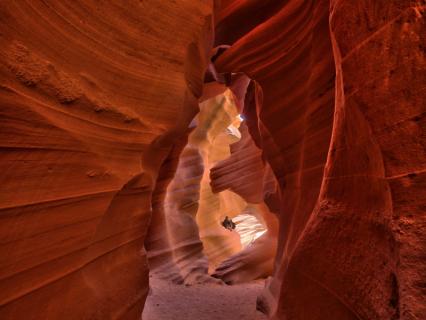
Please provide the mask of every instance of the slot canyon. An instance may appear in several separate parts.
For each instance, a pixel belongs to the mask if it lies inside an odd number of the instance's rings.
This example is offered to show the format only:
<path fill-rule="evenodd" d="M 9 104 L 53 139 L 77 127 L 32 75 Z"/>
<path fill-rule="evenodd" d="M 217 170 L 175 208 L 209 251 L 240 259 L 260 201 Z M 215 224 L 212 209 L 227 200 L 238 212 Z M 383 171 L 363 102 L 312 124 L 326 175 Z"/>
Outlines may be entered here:
<path fill-rule="evenodd" d="M 425 0 L 0 0 L 0 320 L 107 320 L 111 319 L 176 320 L 426 320 L 426 54 Z"/>

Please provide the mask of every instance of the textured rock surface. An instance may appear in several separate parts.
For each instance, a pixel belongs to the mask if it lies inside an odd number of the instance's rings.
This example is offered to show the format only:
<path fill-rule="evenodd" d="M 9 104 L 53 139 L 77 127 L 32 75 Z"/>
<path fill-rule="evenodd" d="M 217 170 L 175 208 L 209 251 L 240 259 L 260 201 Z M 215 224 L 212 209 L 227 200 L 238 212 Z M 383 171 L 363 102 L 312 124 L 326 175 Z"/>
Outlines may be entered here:
<path fill-rule="evenodd" d="M 224 259 L 237 252 L 241 248 L 239 236 L 236 232 L 231 233 L 223 228 L 220 223 L 225 215 L 234 216 L 238 214 L 243 210 L 245 203 L 237 194 L 225 191 L 218 194 L 213 194 L 209 183 L 209 168 L 218 161 L 230 155 L 229 145 L 239 139 L 229 128 L 237 117 L 237 111 L 230 95 L 226 94 L 205 101 L 200 106 L 200 112 L 196 119 L 197 126 L 189 136 L 188 143 L 181 154 L 175 175 L 168 188 L 165 203 L 165 208 L 166 233 L 164 237 L 169 238 L 169 246 L 173 253 L 174 259 L 186 283 L 209 281 L 218 281 L 208 276 L 208 268 L 216 265 Z"/>
<path fill-rule="evenodd" d="M 160 166 L 171 151 L 172 142 L 184 134 L 189 123 L 198 110 L 197 99 L 201 94 L 201 86 L 210 46 L 211 5 L 204 1 L 152 1 L 112 1 L 8 1 L 0 3 L 0 102 L 1 106 L 0 143 L 1 148 L 0 207 L 0 319 L 136 319 L 140 315 L 148 288 L 148 273 L 143 244 L 151 213 L 151 196 Z"/>
<path fill-rule="evenodd" d="M 224 0 L 215 2 L 206 0 L 82 1 L 18 1 L 0 2 L 0 319 L 137 319 L 148 291 L 148 269 L 145 242 L 152 268 L 163 268 L 171 280 L 182 281 L 173 261 L 197 281 L 197 272 L 207 276 L 207 265 L 203 247 L 214 263 L 236 251 L 235 241 L 216 224 L 225 212 L 239 214 L 247 201 L 257 208 L 270 230 L 252 246 L 224 261 L 215 274 L 230 283 L 267 275 L 271 270 L 277 235 L 278 241 L 273 274 L 257 305 L 275 319 L 310 320 L 338 319 L 417 320 L 426 319 L 426 205 L 425 0 L 253 0 Z M 227 86 L 234 92 L 237 112 L 243 112 L 247 128 L 241 128 L 242 140 L 231 147 L 231 153 L 211 152 L 210 146 L 226 146 L 228 136 L 219 130 L 209 136 L 219 140 L 209 140 L 205 132 L 185 148 L 190 123 L 198 111 L 198 103 L 222 93 Z M 174 207 L 175 222 L 183 227 L 166 230 L 169 209 Z M 168 185 L 172 202 L 163 208 Z M 213 43 L 212 20 L 215 24 L 215 50 L 210 50 Z M 274 214 L 279 217 L 279 232 L 273 225 Z M 194 218 L 196 211 L 201 232 L 201 239 Z M 208 168 L 211 172 L 211 193 Z"/>
<path fill-rule="evenodd" d="M 180 155 L 179 161 L 176 168 L 176 156 L 168 160 L 160 172 L 161 184 L 157 184 L 159 197 L 154 198 L 154 214 L 146 244 L 153 276 L 189 284 L 216 281 L 210 278 L 207 271 L 219 268 L 213 275 L 229 283 L 244 282 L 271 275 L 278 233 L 276 218 L 264 204 L 264 200 L 277 193 L 277 184 L 269 166 L 262 158 L 261 150 L 256 147 L 244 123 L 237 129 L 240 124 L 237 111 L 239 99 L 229 91 L 203 102 L 200 106 L 200 112 L 196 119 L 196 128 L 190 133 L 187 144 Z M 227 216 L 234 217 L 244 212 L 256 216 L 269 230 L 264 236 L 242 252 L 238 253 L 241 249 L 240 238 L 238 232 L 230 232 L 221 226 L 221 221 Z M 244 87 L 244 82 L 238 79 L 232 83 L 235 88 Z M 164 187 L 169 182 L 163 210 Z M 235 268 L 236 260 L 241 267 Z"/>
<path fill-rule="evenodd" d="M 243 72 L 257 82 L 249 88 L 245 112 L 251 134 L 267 158 L 279 181 L 282 199 L 280 210 L 280 236 L 274 277 L 259 304 L 278 319 L 422 319 L 426 315 L 424 286 L 425 270 L 424 207 L 422 175 L 425 167 L 424 82 L 424 1 L 342 1 L 288 1 L 258 2 L 226 1 L 218 15 L 216 43 L 232 45 L 215 62 L 218 72 Z M 264 14 L 259 14 L 259 6 L 264 8 Z M 256 104 L 256 111 L 248 106 Z M 251 21 L 242 26 L 241 21 Z M 409 193 L 416 189 L 415 195 Z"/>
<path fill-rule="evenodd" d="M 240 283 L 271 275 L 275 256 L 278 234 L 278 224 L 277 217 L 265 203 L 265 201 L 279 192 L 277 182 L 269 166 L 262 158 L 262 152 L 255 144 L 251 137 L 245 122 L 240 125 L 241 140 L 231 145 L 231 153 L 229 157 L 217 163 L 210 171 L 211 184 L 213 192 L 219 192 L 228 189 L 242 197 L 250 206 L 244 211 L 257 217 L 267 229 L 266 233 L 256 240 L 241 252 L 222 262 L 214 272 L 214 276 L 223 280 L 227 283 Z"/>

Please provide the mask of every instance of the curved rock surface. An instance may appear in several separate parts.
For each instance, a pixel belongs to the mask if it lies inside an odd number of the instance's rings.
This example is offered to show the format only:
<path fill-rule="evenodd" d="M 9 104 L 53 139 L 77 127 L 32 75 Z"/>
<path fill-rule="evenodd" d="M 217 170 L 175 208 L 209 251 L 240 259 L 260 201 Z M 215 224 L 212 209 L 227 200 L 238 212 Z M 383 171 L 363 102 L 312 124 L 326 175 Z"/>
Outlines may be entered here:
<path fill-rule="evenodd" d="M 207 255 L 216 268 L 215 275 L 229 284 L 272 274 L 256 304 L 273 319 L 312 320 L 336 319 L 343 320 L 422 320 L 426 318 L 426 207 L 425 0 L 253 0 L 205 0 L 81 1 L 1 1 L 0 7 L 0 319 L 139 319 L 148 290 L 148 264 L 175 282 L 216 281 L 207 275 Z M 224 92 L 229 87 L 236 105 L 232 114 L 242 113 L 245 120 L 237 144 L 224 130 L 224 124 L 190 133 L 190 123 L 199 111 L 199 103 Z M 269 231 L 239 254 L 238 236 L 223 229 L 217 223 L 226 213 L 238 215 L 249 204 L 264 221 Z M 218 114 L 208 116 L 207 123 Z"/>
<path fill-rule="evenodd" d="M 424 149 L 424 85 L 424 45 L 424 2 L 420 1 L 355 2 L 343 1 L 299 1 L 267 2 L 268 12 L 275 12 L 267 19 L 238 1 L 227 1 L 218 15 L 217 24 L 231 46 L 214 62 L 219 72 L 243 72 L 256 82 L 249 87 L 248 97 L 256 109 L 244 109 L 254 140 L 262 149 L 280 183 L 281 196 L 280 217 L 280 235 L 274 276 L 258 305 L 277 319 L 420 319 L 426 315 L 421 280 L 425 275 L 425 261 L 419 255 L 426 243 L 420 234 L 424 232 L 424 202 L 421 197 L 407 195 L 412 188 L 422 189 L 422 174 L 426 165 Z M 230 28 L 225 26 L 238 26 L 242 16 L 251 21 L 250 16 L 263 21 L 256 26 Z M 409 218 L 407 208 L 413 208 Z"/>
<path fill-rule="evenodd" d="M 241 252 L 222 262 L 215 271 L 213 275 L 230 284 L 246 282 L 271 275 L 277 247 L 278 233 L 278 224 L 277 217 L 265 203 L 271 197 L 277 196 L 279 191 L 277 182 L 268 163 L 263 160 L 261 151 L 254 142 L 248 130 L 246 123 L 242 122 L 239 129 L 241 133 L 241 140 L 231 145 L 231 153 L 229 157 L 217 163 L 210 171 L 211 184 L 213 192 L 220 192 L 227 189 L 239 195 L 250 205 L 243 212 L 253 215 L 263 222 L 267 232 L 253 242 Z"/>
<path fill-rule="evenodd" d="M 231 96 L 227 93 L 203 102 L 200 106 L 200 112 L 195 120 L 197 127 L 190 133 L 187 144 L 184 148 L 180 157 L 176 172 L 168 188 L 164 206 L 165 213 L 166 233 L 162 233 L 164 238 L 169 238 L 169 248 L 184 280 L 187 284 L 217 281 L 208 275 L 208 269 L 218 265 L 221 261 L 240 250 L 241 246 L 238 234 L 224 229 L 220 224 L 225 215 L 234 216 L 240 213 L 246 205 L 243 199 L 231 192 L 222 192 L 216 195 L 211 191 L 209 175 L 209 168 L 221 159 L 229 156 L 229 145 L 239 139 L 230 129 L 238 114 Z"/>
<path fill-rule="evenodd" d="M 181 1 L 179 5 L 169 1 L 132 1 L 119 3 L 115 1 L 24 1 L 0 3 L 0 121 L 1 170 L 0 215 L 0 319 L 137 319 L 140 315 L 148 289 L 148 269 L 143 244 L 151 214 L 151 196 L 161 164 L 171 151 L 172 144 L 186 132 L 189 123 L 198 111 L 197 100 L 201 95 L 202 82 L 211 45 L 211 4 L 203 1 Z"/>

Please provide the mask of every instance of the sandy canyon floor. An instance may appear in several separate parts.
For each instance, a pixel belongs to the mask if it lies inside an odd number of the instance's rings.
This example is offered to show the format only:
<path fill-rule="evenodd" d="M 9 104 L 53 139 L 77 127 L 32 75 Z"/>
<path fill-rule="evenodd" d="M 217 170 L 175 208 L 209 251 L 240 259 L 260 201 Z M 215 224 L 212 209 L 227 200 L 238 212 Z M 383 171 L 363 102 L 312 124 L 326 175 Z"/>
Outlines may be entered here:
<path fill-rule="evenodd" d="M 261 281 L 246 284 L 229 286 L 227 285 L 209 285 L 211 284 L 189 286 L 172 284 L 161 280 L 150 278 L 151 291 L 147 299 L 142 317 L 143 320 L 258 320 L 267 319 L 266 316 L 256 310 L 256 298 L 265 284 Z"/>

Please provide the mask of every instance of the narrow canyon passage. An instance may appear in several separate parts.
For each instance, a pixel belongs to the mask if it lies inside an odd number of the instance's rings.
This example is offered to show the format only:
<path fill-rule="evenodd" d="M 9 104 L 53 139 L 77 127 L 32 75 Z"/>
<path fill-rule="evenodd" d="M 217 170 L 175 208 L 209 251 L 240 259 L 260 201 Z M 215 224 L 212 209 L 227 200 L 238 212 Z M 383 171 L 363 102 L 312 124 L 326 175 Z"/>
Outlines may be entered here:
<path fill-rule="evenodd" d="M 200 103 L 200 113 L 194 118 L 187 142 L 177 158 L 174 153 L 160 170 L 160 186 L 154 194 L 154 215 L 145 244 L 150 268 L 150 288 L 143 314 L 143 320 L 242 319 L 266 319 L 266 315 L 256 310 L 257 298 L 265 287 L 264 279 L 272 274 L 272 266 L 276 245 L 276 219 L 263 201 L 265 192 L 273 192 L 277 185 L 268 168 L 262 160 L 260 151 L 253 142 L 239 112 L 235 97 L 229 90 Z M 172 162 L 176 166 L 173 175 L 169 174 Z M 251 160 L 248 167 L 245 162 L 246 157 Z M 244 150 L 244 157 L 237 156 Z"/>
<path fill-rule="evenodd" d="M 142 320 L 257 320 L 268 319 L 265 315 L 256 310 L 256 298 L 261 292 L 264 286 L 263 281 L 249 283 L 230 286 L 224 285 L 203 284 L 190 286 L 178 285 L 162 280 L 150 278 L 152 289 L 147 298 L 142 316 Z"/>
<path fill-rule="evenodd" d="M 279 320 L 426 320 L 426 0 L 408 0 L 21 0 L 0 2 L 0 320 L 141 320 L 202 320 L 272 319 Z"/>
<path fill-rule="evenodd" d="M 156 219 L 152 220 L 146 243 L 151 272 L 149 280 L 150 289 L 144 308 L 142 320 L 254 320 L 267 319 L 266 315 L 256 310 L 257 298 L 264 290 L 266 277 L 271 275 L 276 243 L 275 231 L 277 220 L 262 201 L 265 190 L 273 191 L 276 184 L 268 169 L 261 160 L 260 150 L 256 148 L 236 107 L 234 98 L 228 92 L 210 99 L 200 105 L 200 113 L 194 120 L 194 127 L 178 159 L 174 158 L 177 163 L 176 170 L 166 189 L 160 188 L 164 198 L 164 205 L 155 206 Z M 250 167 L 246 165 L 238 155 L 242 150 L 251 161 Z M 169 172 L 169 167 L 163 167 L 159 173 Z M 232 220 L 233 226 L 223 222 Z"/>

